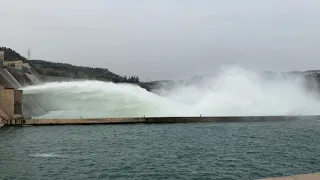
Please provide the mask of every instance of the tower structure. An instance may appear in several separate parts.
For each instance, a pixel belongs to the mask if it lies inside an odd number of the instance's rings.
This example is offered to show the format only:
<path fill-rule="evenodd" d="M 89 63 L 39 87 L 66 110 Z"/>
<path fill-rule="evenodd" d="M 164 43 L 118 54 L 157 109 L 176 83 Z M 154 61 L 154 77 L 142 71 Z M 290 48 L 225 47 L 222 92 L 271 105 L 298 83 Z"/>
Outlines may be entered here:
<path fill-rule="evenodd" d="M 31 58 L 31 51 L 29 47 L 27 54 L 27 59 L 30 60 Z"/>

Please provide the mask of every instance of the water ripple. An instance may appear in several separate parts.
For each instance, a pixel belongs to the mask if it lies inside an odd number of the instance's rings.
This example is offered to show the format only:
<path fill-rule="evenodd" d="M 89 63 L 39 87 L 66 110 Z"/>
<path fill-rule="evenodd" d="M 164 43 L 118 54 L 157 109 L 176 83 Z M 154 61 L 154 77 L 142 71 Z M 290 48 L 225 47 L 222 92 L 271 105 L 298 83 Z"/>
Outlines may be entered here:
<path fill-rule="evenodd" d="M 232 179 L 242 179 L 246 180 L 303 173 L 308 173 L 320 171 L 320 125 L 318 121 L 306 122 L 298 121 L 294 122 L 234 123 L 173 124 L 159 125 L 125 125 L 103 126 L 62 126 L 15 128 L 0 128 L 0 157 L 1 179 L 62 179 L 66 180 L 81 179 Z"/>

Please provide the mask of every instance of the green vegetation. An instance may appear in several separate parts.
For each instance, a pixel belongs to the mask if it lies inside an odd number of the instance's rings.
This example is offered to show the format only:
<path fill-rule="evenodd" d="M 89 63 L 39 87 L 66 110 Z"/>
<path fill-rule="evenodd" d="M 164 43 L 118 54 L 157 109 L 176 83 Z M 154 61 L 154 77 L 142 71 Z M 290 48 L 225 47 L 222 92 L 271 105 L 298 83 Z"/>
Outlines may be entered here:
<path fill-rule="evenodd" d="M 0 51 L 5 51 L 5 60 L 7 61 L 22 60 L 29 63 L 31 67 L 33 67 L 40 74 L 46 76 L 53 76 L 69 78 L 80 79 L 91 79 L 103 81 L 110 81 L 116 83 L 131 83 L 136 84 L 145 89 L 150 90 L 149 83 L 141 83 L 138 76 L 121 76 L 112 72 L 107 69 L 101 68 L 95 68 L 79 66 L 75 66 L 70 64 L 64 63 L 60 63 L 52 62 L 41 60 L 28 60 L 15 51 L 10 48 L 4 47 L 0 47 Z"/>
<path fill-rule="evenodd" d="M 21 56 L 21 55 L 10 48 L 4 47 L 0 47 L 0 51 L 4 51 L 5 52 L 4 55 L 4 59 L 8 61 L 22 60 L 25 61 L 26 59 L 25 57 Z"/>
<path fill-rule="evenodd" d="M 173 87 L 175 82 L 173 81 L 160 81 L 144 82 L 140 82 L 139 77 L 135 76 L 131 76 L 129 77 L 125 76 L 121 76 L 112 72 L 107 69 L 101 68 L 95 68 L 70 65 L 72 64 L 51 62 L 42 60 L 28 60 L 15 51 L 9 48 L 5 47 L 0 47 L 0 51 L 5 51 L 4 56 L 6 61 L 22 60 L 24 62 L 28 62 L 32 68 L 36 70 L 40 74 L 47 77 L 52 76 L 64 78 L 69 79 L 87 79 L 104 81 L 108 81 L 116 83 L 131 83 L 136 84 L 145 89 L 149 91 L 153 88 L 158 87 L 166 86 L 167 87 Z M 311 90 L 315 87 L 320 91 L 320 70 L 311 70 L 303 72 L 299 71 L 294 71 L 290 74 L 305 74 L 305 77 L 310 81 L 307 81 L 307 85 Z M 201 79 L 201 77 L 195 77 L 196 81 Z M 9 66 L 14 66 L 14 64 L 9 64 Z"/>
<path fill-rule="evenodd" d="M 51 62 L 40 60 L 30 60 L 29 62 L 39 73 L 40 74 L 50 76 L 56 76 L 69 78 L 82 79 L 92 79 L 104 81 L 109 81 L 117 83 L 133 83 L 137 84 L 140 82 L 138 77 L 136 76 L 132 76 L 128 78 L 125 75 L 124 77 L 116 74 L 112 72 L 107 69 L 99 68 L 94 68 L 79 66 L 75 66 L 70 64 L 64 63 L 59 63 Z"/>

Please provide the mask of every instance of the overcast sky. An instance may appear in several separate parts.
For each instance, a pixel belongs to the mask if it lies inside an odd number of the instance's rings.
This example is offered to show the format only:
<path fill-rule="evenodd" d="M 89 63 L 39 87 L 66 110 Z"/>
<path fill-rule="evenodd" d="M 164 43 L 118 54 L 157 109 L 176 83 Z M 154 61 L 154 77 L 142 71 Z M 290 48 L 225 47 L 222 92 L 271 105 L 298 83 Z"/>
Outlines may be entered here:
<path fill-rule="evenodd" d="M 174 79 L 213 73 L 219 66 L 236 64 L 254 69 L 283 71 L 292 70 L 320 69 L 320 0 L 90 0 L 0 0 L 0 46 L 8 46 L 26 56 L 27 50 L 31 48 L 32 58 L 73 64 L 107 68 L 111 71 L 124 75 L 139 75 L 143 80 L 166 79 Z"/>

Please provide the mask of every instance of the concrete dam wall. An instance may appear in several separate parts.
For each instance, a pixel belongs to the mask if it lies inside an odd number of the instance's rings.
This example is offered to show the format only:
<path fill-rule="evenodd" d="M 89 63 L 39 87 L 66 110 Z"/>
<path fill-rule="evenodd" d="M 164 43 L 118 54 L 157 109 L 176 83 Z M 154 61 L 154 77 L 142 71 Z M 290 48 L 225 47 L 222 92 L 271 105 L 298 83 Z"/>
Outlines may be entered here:
<path fill-rule="evenodd" d="M 23 88 L 21 84 L 26 85 L 31 85 L 35 84 L 32 82 L 41 82 L 40 80 L 36 80 L 35 76 L 29 75 L 33 78 L 32 80 L 21 70 L 11 67 L 6 67 L 6 68 L 0 67 L 0 83 L 6 88 L 11 88 L 18 89 Z M 27 97 L 24 97 L 23 103 L 24 109 L 23 107 L 24 112 L 22 113 L 26 116 L 28 116 L 41 115 L 45 113 L 45 112 L 40 106 L 32 95 Z M 17 81 L 19 80 L 20 82 Z"/>
<path fill-rule="evenodd" d="M 2 78 L 2 79 L 4 82 L 2 83 L 8 86 L 7 88 L 13 88 L 18 89 L 22 87 L 18 81 L 4 68 L 1 67 L 0 70 L 0 74 Z"/>
<path fill-rule="evenodd" d="M 38 78 L 36 78 L 38 77 L 32 74 L 26 73 L 25 74 L 30 81 L 31 81 L 33 85 L 38 85 L 42 83 L 42 81 Z"/>
<path fill-rule="evenodd" d="M 62 118 L 52 119 L 26 119 L 14 120 L 10 121 L 8 125 L 78 125 L 101 124 L 135 124 L 142 123 L 147 124 L 170 123 L 205 123 L 214 122 L 218 123 L 233 122 L 272 122 L 283 121 L 306 120 L 311 120 L 320 119 L 320 116 L 230 116 L 228 117 L 139 117 L 117 118 L 78 118 L 66 119 Z"/>

